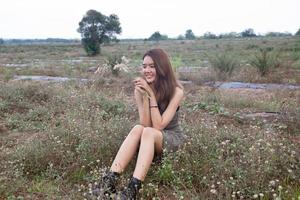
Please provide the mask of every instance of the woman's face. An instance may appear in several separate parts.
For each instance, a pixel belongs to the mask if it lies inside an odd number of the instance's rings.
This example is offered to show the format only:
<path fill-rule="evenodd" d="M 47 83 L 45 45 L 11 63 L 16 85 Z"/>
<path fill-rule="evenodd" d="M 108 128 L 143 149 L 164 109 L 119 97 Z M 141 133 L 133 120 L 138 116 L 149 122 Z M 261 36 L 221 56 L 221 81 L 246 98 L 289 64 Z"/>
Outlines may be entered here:
<path fill-rule="evenodd" d="M 145 56 L 143 62 L 142 71 L 145 78 L 148 84 L 149 84 L 153 83 L 156 79 L 156 71 L 154 62 L 150 56 Z"/>

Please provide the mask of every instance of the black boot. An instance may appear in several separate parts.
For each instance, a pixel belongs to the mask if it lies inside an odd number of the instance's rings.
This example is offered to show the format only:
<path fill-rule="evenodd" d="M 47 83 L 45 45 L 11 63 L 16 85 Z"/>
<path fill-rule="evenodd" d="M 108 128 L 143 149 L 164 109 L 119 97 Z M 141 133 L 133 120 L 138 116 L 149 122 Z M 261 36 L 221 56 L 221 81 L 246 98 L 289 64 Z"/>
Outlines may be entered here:
<path fill-rule="evenodd" d="M 98 183 L 92 190 L 88 195 L 88 199 L 110 199 L 111 194 L 116 193 L 116 189 L 115 186 L 117 182 L 120 175 L 119 173 L 110 171 L 103 176 L 101 182 Z"/>
<path fill-rule="evenodd" d="M 127 188 L 124 189 L 124 190 L 117 194 L 115 199 L 118 200 L 136 200 L 136 197 L 140 188 L 141 188 L 141 183 L 142 183 L 139 179 L 132 177 L 129 183 Z"/>

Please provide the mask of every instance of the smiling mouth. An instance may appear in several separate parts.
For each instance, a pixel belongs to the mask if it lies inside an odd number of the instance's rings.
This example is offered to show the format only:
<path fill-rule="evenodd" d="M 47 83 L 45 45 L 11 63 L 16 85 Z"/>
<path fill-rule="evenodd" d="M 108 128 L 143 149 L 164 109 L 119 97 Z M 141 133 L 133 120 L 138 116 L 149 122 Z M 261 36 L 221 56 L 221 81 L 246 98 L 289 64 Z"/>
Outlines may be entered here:
<path fill-rule="evenodd" d="M 154 75 L 150 75 L 148 74 L 144 76 L 149 79 L 154 77 L 152 76 Z"/>

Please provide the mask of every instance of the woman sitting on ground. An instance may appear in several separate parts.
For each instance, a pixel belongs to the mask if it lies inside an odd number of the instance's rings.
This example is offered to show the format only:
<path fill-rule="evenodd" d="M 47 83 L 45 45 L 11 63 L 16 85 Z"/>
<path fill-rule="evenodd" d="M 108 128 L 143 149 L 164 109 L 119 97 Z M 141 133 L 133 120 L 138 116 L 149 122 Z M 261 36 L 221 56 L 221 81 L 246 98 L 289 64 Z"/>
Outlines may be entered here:
<path fill-rule="evenodd" d="M 176 78 L 168 56 L 164 50 L 160 49 L 151 49 L 144 54 L 142 67 L 143 77 L 138 77 L 133 80 L 135 88 L 134 93 L 135 99 L 138 109 L 140 124 L 133 127 L 126 138 L 123 142 L 113 162 L 109 172 L 105 174 L 97 189 L 92 192 L 96 195 L 103 195 L 110 196 L 117 191 L 115 187 L 120 175 L 125 169 L 136 153 L 138 153 L 135 169 L 128 185 L 123 191 L 119 192 L 115 195 L 117 199 L 125 200 L 126 199 L 136 199 L 138 191 L 141 187 L 141 184 L 144 180 L 153 160 L 162 156 L 163 148 L 166 151 L 176 151 L 184 142 L 186 138 L 182 131 L 178 121 L 179 117 L 178 113 L 180 104 L 183 98 L 183 88 Z"/>

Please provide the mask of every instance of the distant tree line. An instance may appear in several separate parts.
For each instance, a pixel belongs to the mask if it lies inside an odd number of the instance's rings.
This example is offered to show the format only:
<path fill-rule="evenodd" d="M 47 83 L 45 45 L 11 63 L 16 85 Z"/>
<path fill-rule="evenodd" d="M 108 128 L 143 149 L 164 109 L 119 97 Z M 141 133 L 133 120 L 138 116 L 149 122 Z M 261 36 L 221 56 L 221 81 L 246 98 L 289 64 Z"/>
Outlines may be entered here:
<path fill-rule="evenodd" d="M 199 38 L 210 39 L 232 38 L 242 38 L 261 37 L 265 36 L 268 37 L 274 37 L 289 36 L 293 36 L 293 34 L 292 33 L 284 32 L 269 32 L 264 35 L 260 35 L 255 33 L 255 31 L 251 28 L 249 28 L 239 33 L 236 32 L 224 33 L 217 35 L 211 32 L 207 32 L 203 34 L 203 36 L 198 37 L 194 35 L 193 31 L 189 28 L 184 35 L 180 35 L 175 39 L 182 40 L 191 40 Z M 155 32 L 148 38 L 144 40 L 155 41 L 170 39 L 167 35 L 163 35 L 158 31 Z M 295 36 L 300 36 L 300 28 L 295 34 Z"/>
<path fill-rule="evenodd" d="M 293 35 L 293 34 L 286 32 L 269 32 L 264 35 L 257 35 L 254 31 L 254 30 L 250 28 L 251 29 L 246 29 L 242 32 L 239 33 L 235 32 L 224 33 L 217 35 L 211 32 L 207 32 L 203 34 L 204 35 L 199 37 L 195 36 L 195 35 L 191 29 L 188 29 L 184 35 L 180 35 L 176 38 L 170 38 L 166 35 L 162 34 L 158 31 L 154 32 L 149 38 L 145 39 L 145 41 L 158 41 L 171 39 L 186 40 L 190 40 L 199 38 L 210 39 L 232 38 L 249 37 L 254 37 L 261 36 L 272 37 L 293 36 Z M 7 44 L 5 45 L 18 44 L 23 44 L 27 45 L 34 44 L 76 44 L 80 43 L 80 40 L 76 39 L 66 39 L 58 38 L 36 39 L 6 39 L 0 38 L 0 45 Z M 109 43 L 111 41 L 118 41 L 115 37 L 108 39 L 108 37 L 106 37 L 106 43 Z M 294 36 L 300 36 L 300 28 L 294 35 Z M 127 39 L 122 39 L 125 40 Z"/>
<path fill-rule="evenodd" d="M 112 14 L 107 16 L 95 10 L 88 10 L 79 23 L 79 27 L 77 30 L 81 35 L 81 43 L 88 55 L 93 56 L 101 53 L 100 45 L 113 41 L 118 42 L 116 35 L 121 33 L 122 30 L 118 15 Z M 208 39 L 229 38 L 247 38 L 261 36 L 270 36 L 274 37 L 285 36 L 292 36 L 293 34 L 285 32 L 286 33 L 276 32 L 270 32 L 264 35 L 257 35 L 252 28 L 249 28 L 239 33 L 236 32 L 224 33 L 217 35 L 211 32 L 207 32 L 202 36 L 198 37 L 193 33 L 192 29 L 187 29 L 184 35 L 180 35 L 176 38 L 170 38 L 166 35 L 156 31 L 147 38 L 143 40 L 147 41 L 158 41 L 171 39 L 186 40 L 192 40 L 200 38 Z M 7 44 L 49 44 L 58 43 L 62 44 L 79 43 L 79 40 L 75 39 L 47 38 L 49 39 L 9 39 L 5 40 L 0 37 L 0 45 Z M 295 36 L 300 36 L 300 28 L 295 34 Z"/>
<path fill-rule="evenodd" d="M 0 45 L 3 44 L 10 45 L 14 44 L 19 45 L 17 44 L 23 45 L 40 44 L 76 44 L 80 43 L 80 40 L 76 39 L 66 39 L 56 38 L 38 39 L 4 39 L 0 38 Z"/>

